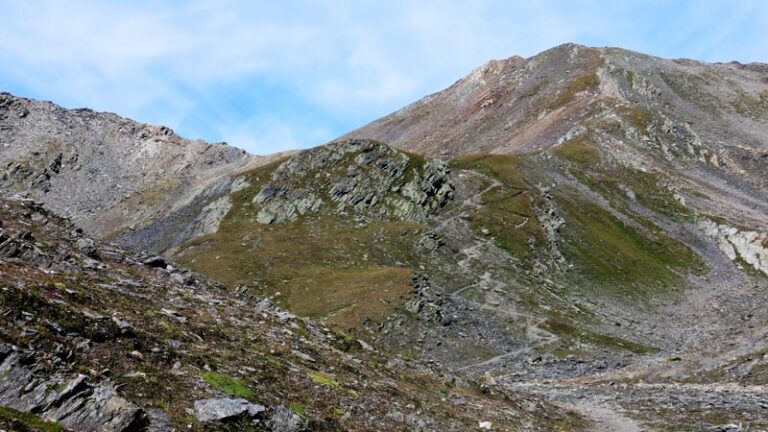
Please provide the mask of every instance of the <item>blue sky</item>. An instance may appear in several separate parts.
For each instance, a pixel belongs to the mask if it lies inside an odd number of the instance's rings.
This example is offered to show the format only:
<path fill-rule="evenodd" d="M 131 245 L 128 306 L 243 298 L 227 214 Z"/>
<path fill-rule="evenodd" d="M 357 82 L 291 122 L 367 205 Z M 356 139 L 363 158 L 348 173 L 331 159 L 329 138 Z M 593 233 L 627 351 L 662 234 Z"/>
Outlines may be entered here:
<path fill-rule="evenodd" d="M 318 145 L 448 85 L 490 59 L 517 55 L 528 56 L 567 41 L 593 46 L 618 46 L 665 57 L 686 57 L 709 61 L 768 62 L 768 2 L 763 0 L 633 1 L 576 0 L 521 2 L 499 0 L 353 1 L 82 1 L 0 0 L 3 22 L 0 33 L 0 90 L 28 97 L 50 100 L 69 108 L 84 107 L 113 112 L 145 122 L 168 125 L 185 137 L 227 142 L 258 154 Z"/>

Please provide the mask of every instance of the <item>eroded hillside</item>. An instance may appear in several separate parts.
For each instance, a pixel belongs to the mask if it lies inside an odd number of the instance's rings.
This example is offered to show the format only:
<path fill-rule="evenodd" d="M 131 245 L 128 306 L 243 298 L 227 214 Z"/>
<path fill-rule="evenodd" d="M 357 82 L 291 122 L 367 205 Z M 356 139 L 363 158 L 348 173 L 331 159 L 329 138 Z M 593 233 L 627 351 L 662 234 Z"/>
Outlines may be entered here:
<path fill-rule="evenodd" d="M 300 318 L 263 300 L 255 300 L 194 273 L 178 269 L 157 256 L 138 257 L 111 246 L 90 240 L 71 224 L 56 217 L 28 198 L 5 194 L 0 197 L 0 369 L 0 429 L 30 431 L 103 431 L 240 430 L 467 430 L 489 421 L 499 430 L 571 430 L 584 421 L 532 397 L 523 397 L 426 367 L 423 363 L 375 352 L 369 345 L 309 320 Z"/>
<path fill-rule="evenodd" d="M 66 110 L 52 103 L 17 97 L 3 92 L 0 96 L 0 171 L 2 187 L 26 191 L 60 215 L 70 218 L 90 234 L 98 238 L 127 239 L 122 243 L 146 250 L 164 250 L 205 230 L 205 218 L 197 219 L 206 203 L 229 188 L 228 175 L 232 171 L 269 162 L 280 155 L 265 157 L 253 156 L 223 143 L 214 144 L 181 138 L 167 127 L 142 124 L 110 113 L 101 113 L 86 109 Z M 147 227 L 157 220 L 167 220 L 168 229 L 162 232 Z"/>

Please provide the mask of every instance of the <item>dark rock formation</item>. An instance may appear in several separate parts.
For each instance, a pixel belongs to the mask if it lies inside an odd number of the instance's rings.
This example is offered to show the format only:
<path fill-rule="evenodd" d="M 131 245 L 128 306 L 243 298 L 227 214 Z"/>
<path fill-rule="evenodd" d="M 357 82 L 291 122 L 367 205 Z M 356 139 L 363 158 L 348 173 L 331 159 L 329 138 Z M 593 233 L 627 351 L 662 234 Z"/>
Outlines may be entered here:
<path fill-rule="evenodd" d="M 261 206 L 256 220 L 266 224 L 297 220 L 299 216 L 315 213 L 323 209 L 339 213 L 349 212 L 382 218 L 392 218 L 413 221 L 421 220 L 435 213 L 451 199 L 454 187 L 450 179 L 447 165 L 443 161 L 431 160 L 425 162 L 377 142 L 368 140 L 348 140 L 319 147 L 299 153 L 280 165 L 273 173 L 271 181 L 263 187 L 253 202 Z"/>
<path fill-rule="evenodd" d="M 45 420 L 56 422 L 71 430 L 85 431 L 133 432 L 141 430 L 149 424 L 148 417 L 144 411 L 118 395 L 111 383 L 91 384 L 83 374 L 71 377 L 57 376 L 40 376 L 25 365 L 25 354 L 9 344 L 1 344 L 0 349 L 0 368 L 3 372 L 3 378 L 0 382 L 0 405 L 37 414 Z"/>

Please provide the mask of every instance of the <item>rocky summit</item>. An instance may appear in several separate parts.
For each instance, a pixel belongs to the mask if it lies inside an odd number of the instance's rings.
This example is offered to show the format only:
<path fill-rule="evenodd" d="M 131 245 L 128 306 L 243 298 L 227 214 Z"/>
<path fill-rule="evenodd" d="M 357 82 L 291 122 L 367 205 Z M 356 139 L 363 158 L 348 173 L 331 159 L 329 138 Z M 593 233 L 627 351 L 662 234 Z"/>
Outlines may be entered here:
<path fill-rule="evenodd" d="M 144 125 L 106 113 L 69 109 L 4 93 L 0 97 L 0 163 L 3 191 L 0 209 L 0 363 L 0 428 L 26 430 L 249 430 L 298 431 L 305 430 L 768 431 L 768 270 L 768 65 L 659 59 L 619 48 L 591 48 L 568 43 L 532 57 L 491 61 L 449 87 L 327 144 L 309 150 L 254 157 L 230 146 L 183 139 L 167 128 Z"/>

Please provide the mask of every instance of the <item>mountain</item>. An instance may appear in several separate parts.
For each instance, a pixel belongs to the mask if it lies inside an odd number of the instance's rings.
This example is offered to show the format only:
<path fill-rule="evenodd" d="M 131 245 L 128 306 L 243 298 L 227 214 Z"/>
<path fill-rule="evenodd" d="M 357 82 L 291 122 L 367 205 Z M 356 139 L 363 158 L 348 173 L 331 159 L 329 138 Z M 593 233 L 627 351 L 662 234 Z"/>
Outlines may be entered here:
<path fill-rule="evenodd" d="M 768 301 L 768 140 L 768 65 L 667 60 L 615 48 L 591 48 L 567 44 L 532 57 L 489 62 L 452 86 L 325 145 L 302 151 L 256 158 L 226 145 L 184 140 L 164 128 L 143 125 L 109 114 L 75 110 L 3 94 L 0 104 L 2 186 L 27 194 L 113 248 L 162 255 L 162 259 L 217 281 L 222 301 L 242 302 L 224 315 L 235 316 L 270 301 L 313 326 L 374 347 L 379 358 L 368 367 L 397 357 L 447 376 L 458 375 L 527 401 L 535 393 L 558 406 L 532 410 L 531 419 L 508 425 L 513 430 L 700 430 L 742 423 L 756 429 L 768 427 L 763 399 L 768 383 L 768 313 L 760 306 Z M 336 428 L 409 430 L 415 427 L 376 418 L 365 423 L 338 422 Z M 277 395 L 268 403 L 324 405 L 305 387 L 289 399 Z M 423 430 L 450 430 L 483 419 L 467 414 L 469 420 L 453 420 Z M 549 409 L 572 411 L 554 423 L 537 423 Z M 247 336 L 227 333 L 232 324 L 213 320 L 231 344 Z M 156 299 L 161 307 L 177 311 L 174 300 L 193 301 L 178 295 Z M 393 418 L 409 418 L 424 402 L 413 402 Z M 243 366 L 227 362 L 226 375 L 241 377 Z M 289 322 L 277 322 L 274 331 L 302 332 Z M 430 399 L 427 383 L 412 400 Z M 355 412 L 380 411 L 372 403 Z M 158 400 L 144 401 L 145 408 L 157 408 Z M 136 396 L 133 389 L 120 395 L 127 400 Z M 191 406 L 186 397 L 172 403 Z"/>
<path fill-rule="evenodd" d="M 689 60 L 666 60 L 615 48 L 599 49 L 567 44 L 552 49 L 526 60 L 516 57 L 501 61 L 491 61 L 444 91 L 429 96 L 347 135 L 377 139 L 404 150 L 448 158 L 472 153 L 519 154 L 553 149 L 569 142 L 586 141 L 625 164 L 639 169 L 675 171 L 706 194 L 719 194 L 718 199 L 738 200 L 745 218 L 765 230 L 766 178 L 763 174 L 768 166 L 768 151 L 765 144 L 768 110 L 768 66 L 763 64 L 710 64 Z"/>

